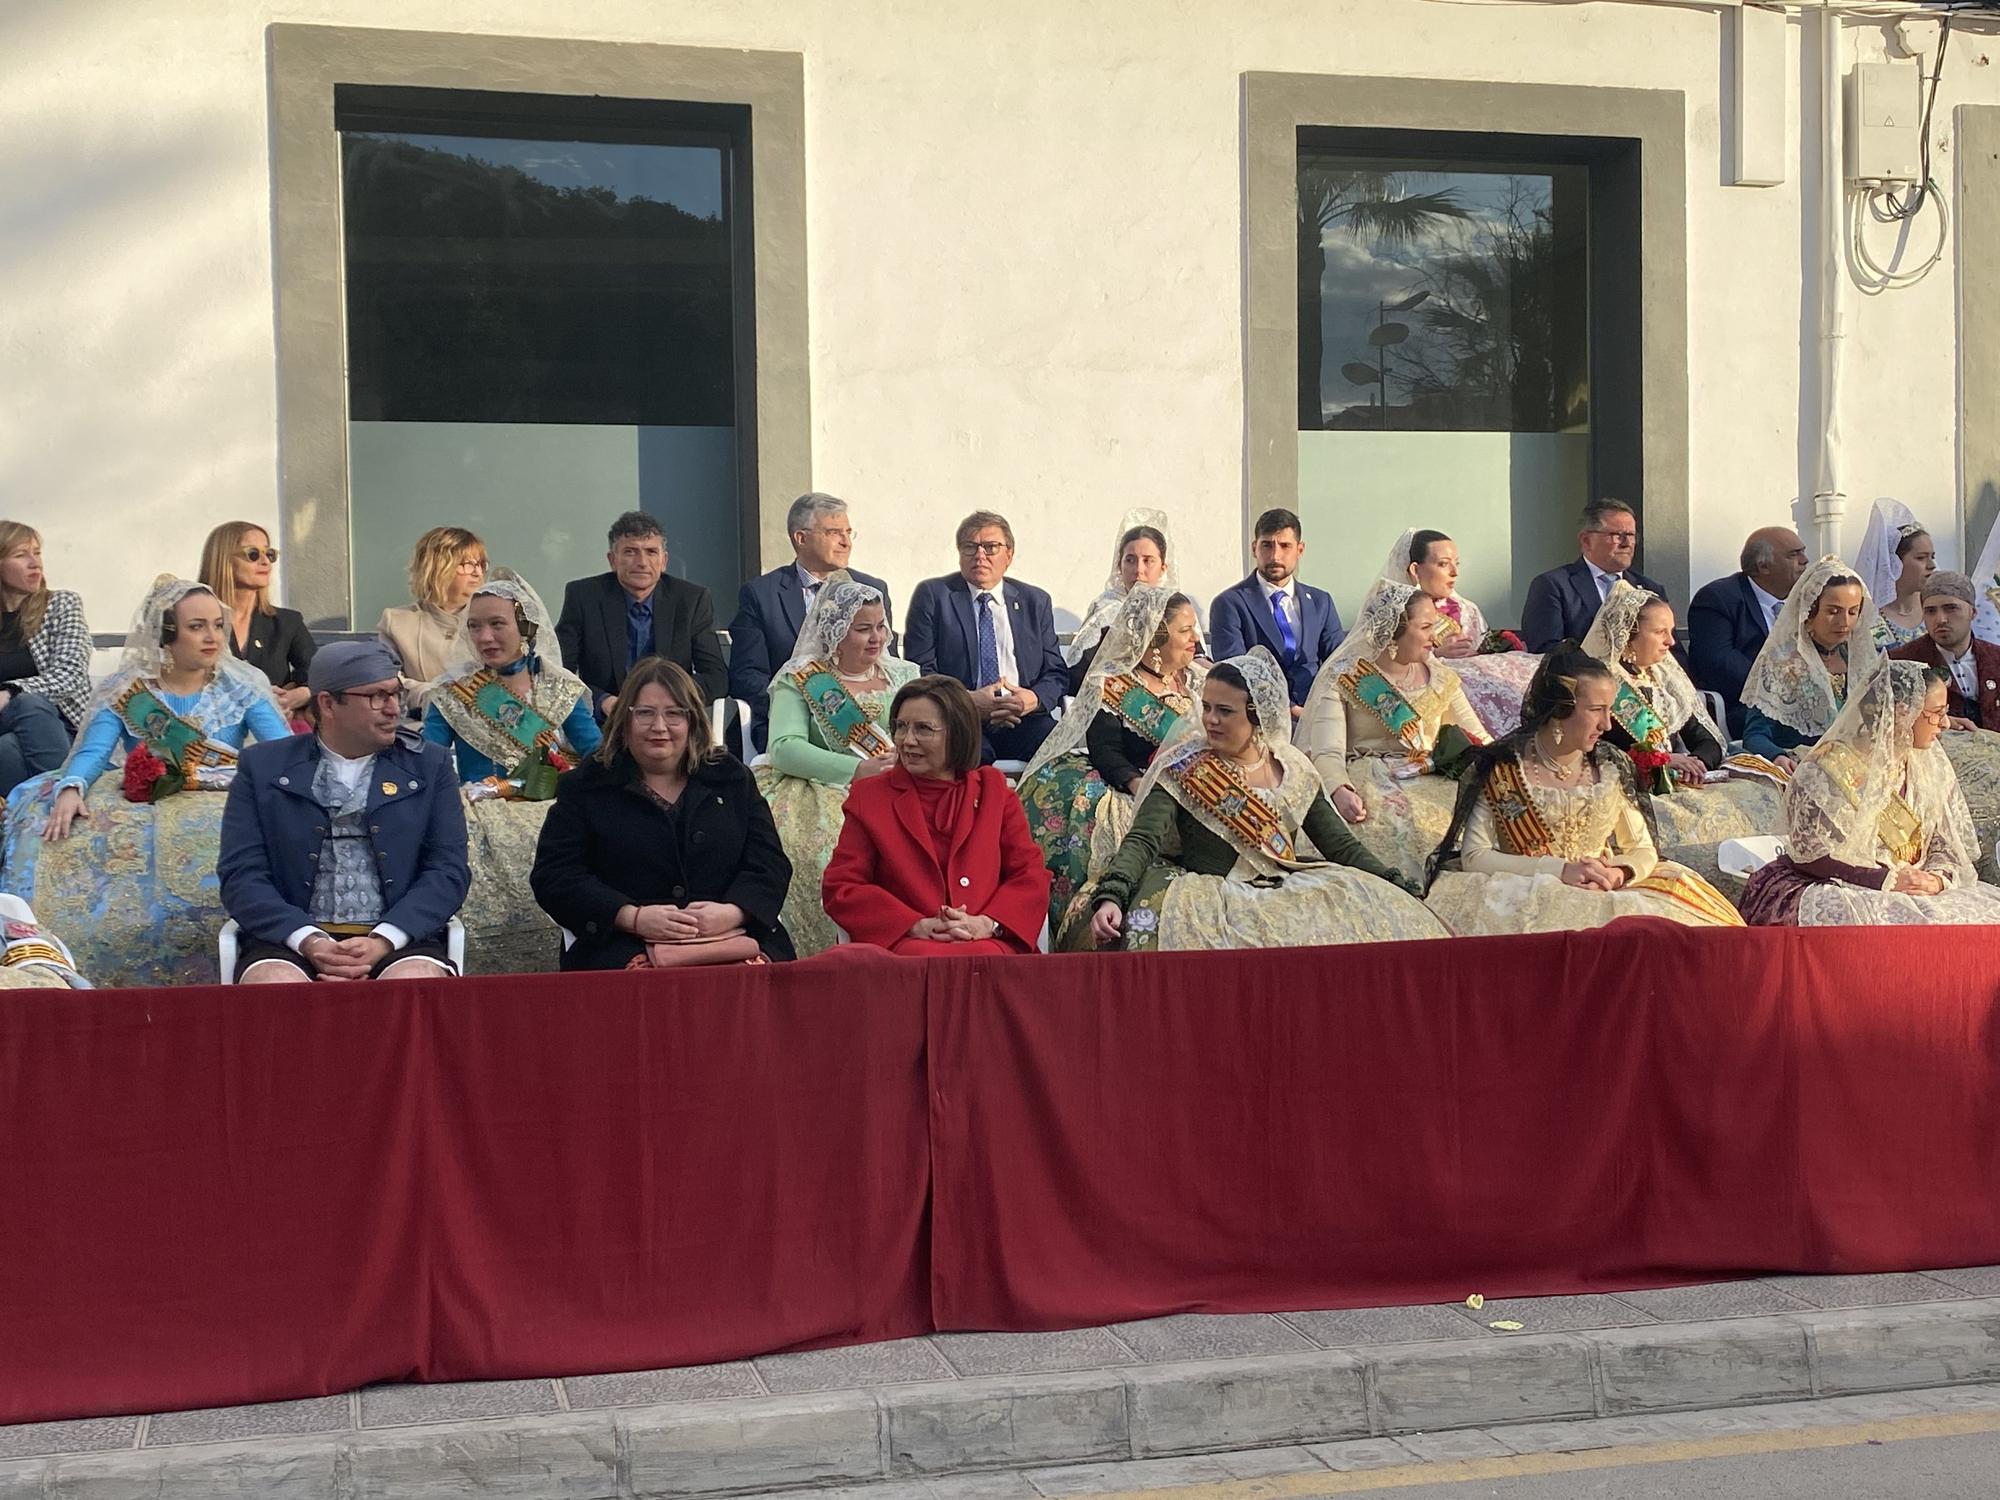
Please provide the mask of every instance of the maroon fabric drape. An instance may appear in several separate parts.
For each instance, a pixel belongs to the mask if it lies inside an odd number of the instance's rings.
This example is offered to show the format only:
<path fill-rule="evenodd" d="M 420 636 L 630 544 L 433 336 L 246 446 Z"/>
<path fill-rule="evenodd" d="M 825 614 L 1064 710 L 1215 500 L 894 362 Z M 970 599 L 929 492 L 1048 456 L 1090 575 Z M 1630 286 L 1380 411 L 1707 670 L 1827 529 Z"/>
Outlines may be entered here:
<path fill-rule="evenodd" d="M 6 993 L 0 1018 L 0 1422 L 256 1401 L 344 1390 L 367 1381 L 522 1376 L 656 1367 L 907 1335 L 929 1328 L 923 996 L 901 960 L 854 957 L 837 995 L 807 966 L 320 986 L 303 996 L 245 989 Z"/>
<path fill-rule="evenodd" d="M 1584 1290 L 1744 1272 L 1882 1270 L 2000 1262 L 2000 949 L 1992 929 L 1698 931 L 1645 921 L 1582 934 L 1240 954 L 903 959 L 857 951 L 772 967 L 317 987 L 297 997 L 224 989 L 6 993 L 0 1027 L 0 1422 L 304 1397 L 378 1380 L 533 1376 L 662 1366 L 954 1328 L 1042 1329 L 1193 1310 L 1281 1309 Z"/>
<path fill-rule="evenodd" d="M 1191 1310 L 1222 1312 L 1458 1300 L 1469 1294 L 1572 1292 L 1759 1271 L 1857 1271 L 1988 1263 L 2000 1256 L 2000 948 L 1991 929 L 1705 931 L 1646 921 L 1588 933 L 1266 953 L 1080 957 L 988 966 L 931 1005 L 936 1315 L 942 1327 L 1046 1328 Z"/>

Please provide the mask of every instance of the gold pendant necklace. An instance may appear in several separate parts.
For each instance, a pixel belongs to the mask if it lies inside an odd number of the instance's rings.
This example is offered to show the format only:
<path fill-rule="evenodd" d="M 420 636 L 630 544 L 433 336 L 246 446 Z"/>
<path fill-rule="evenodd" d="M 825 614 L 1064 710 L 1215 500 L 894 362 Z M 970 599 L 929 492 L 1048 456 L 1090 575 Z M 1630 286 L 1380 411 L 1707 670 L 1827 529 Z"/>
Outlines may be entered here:
<path fill-rule="evenodd" d="M 1565 770 L 1560 766 L 1544 751 L 1537 735 L 1531 742 L 1535 757 L 1539 764 L 1560 783 L 1567 784 L 1576 778 L 1581 772 L 1583 765 L 1581 754 L 1575 767 Z"/>

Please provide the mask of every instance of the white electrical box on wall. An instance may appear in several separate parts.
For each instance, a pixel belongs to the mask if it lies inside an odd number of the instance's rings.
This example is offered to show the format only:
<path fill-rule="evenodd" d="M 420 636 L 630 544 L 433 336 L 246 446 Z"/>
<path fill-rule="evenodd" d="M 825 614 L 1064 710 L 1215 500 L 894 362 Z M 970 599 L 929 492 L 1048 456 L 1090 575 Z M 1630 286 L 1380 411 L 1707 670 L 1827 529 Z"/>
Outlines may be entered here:
<path fill-rule="evenodd" d="M 1845 121 L 1846 177 L 1850 182 L 1915 184 L 1921 177 L 1920 127 L 1922 70 L 1915 61 L 1897 63 L 1864 63 L 1855 65 L 1847 77 Z"/>

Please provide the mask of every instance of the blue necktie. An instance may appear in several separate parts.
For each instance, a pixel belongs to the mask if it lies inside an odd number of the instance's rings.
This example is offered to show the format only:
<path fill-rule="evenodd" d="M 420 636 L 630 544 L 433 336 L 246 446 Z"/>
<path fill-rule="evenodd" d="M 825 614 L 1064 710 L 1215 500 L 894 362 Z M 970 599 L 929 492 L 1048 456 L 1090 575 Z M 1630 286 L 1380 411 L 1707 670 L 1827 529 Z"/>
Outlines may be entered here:
<path fill-rule="evenodd" d="M 1287 618 L 1283 607 L 1285 596 L 1283 592 L 1275 592 L 1270 596 L 1272 610 L 1278 632 L 1288 656 L 1297 656 L 1297 639 L 1293 628 Z"/>
<path fill-rule="evenodd" d="M 983 591 L 977 596 L 978 616 L 977 624 L 978 644 L 978 687 L 996 683 L 1000 677 L 996 633 L 991 614 L 992 594 Z"/>

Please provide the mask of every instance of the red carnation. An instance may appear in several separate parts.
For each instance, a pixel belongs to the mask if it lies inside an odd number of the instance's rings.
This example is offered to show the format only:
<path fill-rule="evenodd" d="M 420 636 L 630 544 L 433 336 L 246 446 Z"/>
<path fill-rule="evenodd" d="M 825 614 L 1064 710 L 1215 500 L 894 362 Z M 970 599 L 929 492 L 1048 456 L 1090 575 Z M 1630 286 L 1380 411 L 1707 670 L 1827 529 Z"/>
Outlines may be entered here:
<path fill-rule="evenodd" d="M 1635 747 L 1626 752 L 1637 770 L 1640 785 L 1660 796 L 1671 792 L 1673 783 L 1667 769 L 1672 757 L 1669 752 Z"/>
<path fill-rule="evenodd" d="M 123 794 L 127 801 L 143 804 L 154 803 L 181 790 L 185 784 L 182 774 L 152 753 L 148 747 L 141 742 L 128 753 L 123 774 Z"/>

